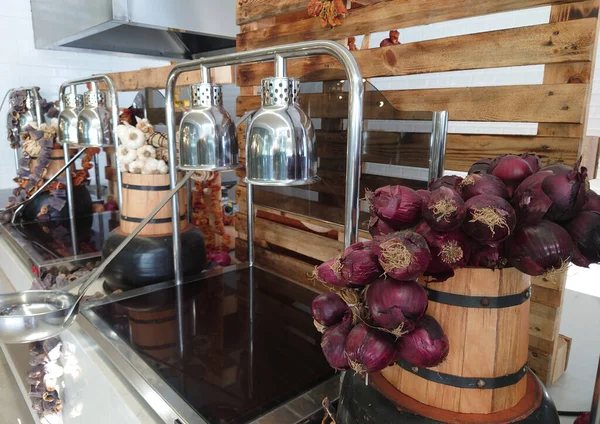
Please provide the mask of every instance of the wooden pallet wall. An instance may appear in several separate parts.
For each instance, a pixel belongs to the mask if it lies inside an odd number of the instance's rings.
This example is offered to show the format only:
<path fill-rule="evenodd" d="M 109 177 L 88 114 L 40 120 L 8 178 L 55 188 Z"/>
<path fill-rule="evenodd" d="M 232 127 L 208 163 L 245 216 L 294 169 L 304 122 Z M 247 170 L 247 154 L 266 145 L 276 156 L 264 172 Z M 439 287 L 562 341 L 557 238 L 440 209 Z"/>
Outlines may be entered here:
<path fill-rule="evenodd" d="M 597 170 L 598 138 L 586 136 L 591 88 L 597 43 L 599 0 L 578 1 L 560 0 L 388 0 L 352 2 L 348 17 L 336 28 L 322 28 L 318 19 L 306 15 L 307 0 L 283 0 L 276 3 L 264 0 L 240 0 L 237 9 L 237 21 L 241 28 L 236 47 L 241 51 L 315 39 L 345 40 L 349 37 L 458 19 L 543 6 L 551 6 L 549 23 L 437 39 L 379 48 L 363 48 L 353 53 L 365 78 L 372 78 L 544 64 L 543 82 L 537 85 L 496 86 L 407 90 L 390 90 L 382 92 L 391 106 L 376 108 L 381 99 L 378 93 L 367 92 L 365 98 L 365 119 L 420 119 L 418 111 L 448 110 L 451 121 L 538 123 L 536 135 L 448 134 L 445 168 L 465 172 L 476 159 L 508 153 L 536 152 L 547 162 L 563 161 L 571 164 L 581 155 L 592 176 Z M 322 119 L 322 128 L 318 133 L 319 173 L 328 183 L 309 188 L 320 200 L 311 202 L 283 194 L 256 190 L 256 262 L 317 291 L 323 290 L 308 277 L 313 266 L 343 250 L 343 210 L 339 200 L 344 186 L 345 134 L 339 125 L 347 115 L 347 95 L 335 89 L 335 82 L 346 78 L 339 63 L 330 57 L 320 56 L 287 61 L 288 75 L 309 82 L 324 81 L 323 92 L 301 95 L 301 104 L 310 106 L 310 117 Z M 532 301 L 532 364 L 543 378 L 552 383 L 564 370 L 571 341 L 559 335 L 562 289 L 549 289 L 536 284 Z M 369 150 L 363 160 L 382 163 L 393 154 L 401 155 L 406 166 L 421 166 L 428 153 L 425 134 L 401 134 L 367 130 Z M 237 66 L 236 80 L 241 89 L 236 111 L 239 116 L 260 106 L 257 88 L 262 78 L 274 75 L 273 63 Z M 245 258 L 247 246 L 246 209 L 246 186 L 239 184 L 236 193 L 241 212 L 237 222 L 236 253 L 241 260 Z M 397 183 L 402 180 L 363 174 L 361 188 Z M 242 152 L 245 144 L 243 127 L 239 133 Z M 369 234 L 363 231 L 360 236 L 368 238 Z M 237 175 L 245 176 L 242 168 Z"/>

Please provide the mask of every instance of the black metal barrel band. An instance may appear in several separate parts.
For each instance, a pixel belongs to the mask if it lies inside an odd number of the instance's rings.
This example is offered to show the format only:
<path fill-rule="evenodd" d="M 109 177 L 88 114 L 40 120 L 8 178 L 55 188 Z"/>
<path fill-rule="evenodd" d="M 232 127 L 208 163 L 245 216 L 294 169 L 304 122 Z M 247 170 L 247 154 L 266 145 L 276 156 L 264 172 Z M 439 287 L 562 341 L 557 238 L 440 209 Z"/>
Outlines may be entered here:
<path fill-rule="evenodd" d="M 171 217 L 166 217 L 168 218 L 159 218 L 153 219 L 149 221 L 149 224 L 160 224 L 169 223 L 173 222 Z M 125 216 L 121 216 L 121 220 L 128 222 L 139 223 L 140 223 L 145 219 L 143 218 L 138 218 Z M 184 220 L 186 217 L 186 215 L 180 215 L 180 220 Z"/>
<path fill-rule="evenodd" d="M 414 374 L 426 380 L 437 383 L 458 388 L 473 389 L 497 389 L 514 385 L 520 381 L 527 373 L 528 368 L 526 363 L 515 373 L 503 376 L 490 378 L 478 377 L 464 377 L 443 373 L 425 368 L 418 367 L 402 359 L 396 363 L 405 370 Z"/>
<path fill-rule="evenodd" d="M 122 183 L 122 187 L 125 189 L 141 191 L 168 191 L 171 189 L 170 185 L 156 186 L 145 186 Z"/>
<path fill-rule="evenodd" d="M 517 294 L 502 296 L 471 296 L 437 291 L 430 288 L 426 288 L 429 300 L 438 303 L 460 307 L 473 308 L 505 308 L 517 306 L 526 302 L 531 296 L 531 287 L 522 292 Z"/>

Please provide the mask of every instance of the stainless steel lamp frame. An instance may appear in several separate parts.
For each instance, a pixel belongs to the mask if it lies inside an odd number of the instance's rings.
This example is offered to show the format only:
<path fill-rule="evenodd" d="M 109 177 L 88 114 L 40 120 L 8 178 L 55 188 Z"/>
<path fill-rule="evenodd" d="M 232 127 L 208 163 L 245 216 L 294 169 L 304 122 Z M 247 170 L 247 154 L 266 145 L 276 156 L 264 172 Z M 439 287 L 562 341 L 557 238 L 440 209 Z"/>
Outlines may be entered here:
<path fill-rule="evenodd" d="M 3 103 L 8 98 L 16 91 L 32 91 L 33 95 L 35 114 L 38 127 L 43 123 L 43 118 L 41 110 L 41 104 L 40 100 L 39 91 L 37 87 L 22 87 L 16 88 L 9 89 L 5 95 Z M 15 169 L 17 172 L 20 168 L 19 157 L 19 149 L 14 149 L 14 153 Z"/>
<path fill-rule="evenodd" d="M 93 88 L 97 89 L 97 83 L 105 83 L 108 89 L 108 94 L 112 116 L 112 129 L 113 141 L 115 149 L 115 165 L 116 169 L 118 194 L 117 192 L 119 210 L 121 209 L 122 195 L 122 179 L 118 164 L 118 160 L 116 156 L 116 150 L 119 145 L 117 133 L 117 127 L 119 123 L 119 110 L 116 86 L 112 78 L 107 75 L 102 74 L 89 77 L 71 80 L 63 83 L 60 87 L 59 91 L 60 113 L 65 109 L 63 98 L 67 88 L 70 88 L 72 94 L 76 94 L 77 91 L 76 86 L 91 83 Z M 72 222 L 75 215 L 73 196 L 73 190 L 71 174 L 67 171 L 66 176 L 66 188 L 69 212 L 69 216 Z M 70 144 L 64 143 L 63 147 L 65 158 L 69 157 Z M 96 162 L 95 166 L 96 170 L 96 178 L 99 174 Z M 99 185 L 98 178 L 96 184 Z"/>
<path fill-rule="evenodd" d="M 344 241 L 346 248 L 358 240 L 359 208 L 359 190 L 361 167 L 364 86 L 360 69 L 353 55 L 341 44 L 331 41 L 310 41 L 219 56 L 204 58 L 179 64 L 173 67 L 168 77 L 166 89 L 166 118 L 170 175 L 170 184 L 172 188 L 177 185 L 176 126 L 175 119 L 174 94 L 178 77 L 183 73 L 201 69 L 202 82 L 210 82 L 210 69 L 217 67 L 273 61 L 275 65 L 275 75 L 279 77 L 286 76 L 286 59 L 323 55 L 332 56 L 340 62 L 346 72 L 349 83 L 347 160 L 346 165 L 345 213 L 344 228 Z M 173 245 L 175 280 L 176 284 L 182 284 L 183 280 L 181 261 L 181 248 L 178 193 L 172 198 L 173 228 Z M 251 184 L 247 184 L 248 224 L 248 261 L 250 266 L 254 266 L 254 243 L 253 188 Z"/>

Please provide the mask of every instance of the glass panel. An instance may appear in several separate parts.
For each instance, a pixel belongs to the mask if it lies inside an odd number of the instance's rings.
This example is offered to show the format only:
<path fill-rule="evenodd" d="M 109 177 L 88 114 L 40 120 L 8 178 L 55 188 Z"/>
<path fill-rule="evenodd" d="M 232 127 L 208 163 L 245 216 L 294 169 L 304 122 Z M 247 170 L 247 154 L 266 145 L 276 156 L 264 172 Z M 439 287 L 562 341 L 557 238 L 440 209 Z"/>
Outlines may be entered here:
<path fill-rule="evenodd" d="M 344 212 L 347 136 L 348 83 L 344 80 L 301 83 L 300 105 L 312 120 L 317 130 L 317 148 L 319 160 L 318 174 L 321 181 L 310 186 L 286 187 L 255 187 L 255 203 L 279 210 L 286 211 L 319 220 L 343 224 Z M 381 186 L 401 184 L 417 189 L 426 187 L 429 179 L 430 150 L 433 112 L 420 111 L 401 111 L 395 108 L 376 87 L 365 81 L 365 93 L 362 150 L 362 168 L 360 196 L 364 197 L 365 190 L 374 190 Z M 361 204 L 361 228 L 367 229 L 368 209 L 364 200 Z M 304 80 L 315 81 L 315 75 L 306 75 Z"/>

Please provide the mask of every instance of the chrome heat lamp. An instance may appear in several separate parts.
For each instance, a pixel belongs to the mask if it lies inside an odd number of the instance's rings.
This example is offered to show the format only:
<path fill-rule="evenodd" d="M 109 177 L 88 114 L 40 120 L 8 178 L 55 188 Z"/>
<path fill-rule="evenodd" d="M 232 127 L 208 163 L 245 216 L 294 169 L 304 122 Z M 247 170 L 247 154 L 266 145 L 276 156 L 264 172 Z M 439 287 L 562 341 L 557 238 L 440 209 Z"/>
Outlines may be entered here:
<path fill-rule="evenodd" d="M 12 131 L 13 135 L 20 136 L 26 126 L 33 122 L 37 122 L 38 128 L 43 122 L 43 116 L 41 110 L 41 106 L 38 87 L 23 87 L 10 89 L 6 93 L 2 105 L 8 96 L 10 107 L 14 106 L 14 100 L 11 98 L 13 93 L 18 92 L 24 92 L 24 100 L 27 111 L 21 114 L 20 115 L 17 125 Z M 14 149 L 15 170 L 18 171 L 20 168 L 20 154 L 19 149 Z M 16 118 L 9 112 L 7 115 L 7 122 L 9 123 Z"/>
<path fill-rule="evenodd" d="M 226 156 L 230 149 L 220 150 L 213 147 L 224 143 L 210 142 L 199 137 L 192 139 L 190 127 L 183 120 L 181 132 L 187 127 L 190 135 L 187 139 L 179 134 L 180 164 L 176 164 L 177 159 L 174 96 L 177 79 L 183 73 L 200 69 L 204 85 L 210 82 L 209 69 L 217 67 L 273 61 L 275 65 L 275 76 L 263 81 L 262 107 L 249 117 L 247 133 L 246 154 L 248 221 L 248 249 L 249 267 L 254 265 L 253 234 L 254 230 L 252 185 L 275 186 L 303 185 L 316 181 L 317 159 L 315 145 L 315 132 L 311 121 L 298 105 L 299 82 L 286 77 L 286 59 L 320 55 L 328 55 L 337 59 L 347 72 L 349 84 L 348 125 L 348 143 L 346 173 L 345 244 L 346 248 L 358 240 L 359 190 L 364 87 L 359 67 L 353 55 L 339 43 L 328 41 L 310 41 L 265 49 L 199 59 L 175 65 L 169 74 L 166 90 L 166 116 L 169 145 L 169 159 L 171 188 L 177 185 L 177 171 L 215 170 L 222 164 L 227 164 L 229 170 L 237 164 Z M 178 218 L 173 218 L 173 248 L 176 284 L 182 284 L 180 225 Z M 172 198 L 173 217 L 179 217 L 178 194 Z M 204 128 L 205 134 L 211 137 L 217 133 L 217 129 Z"/>

